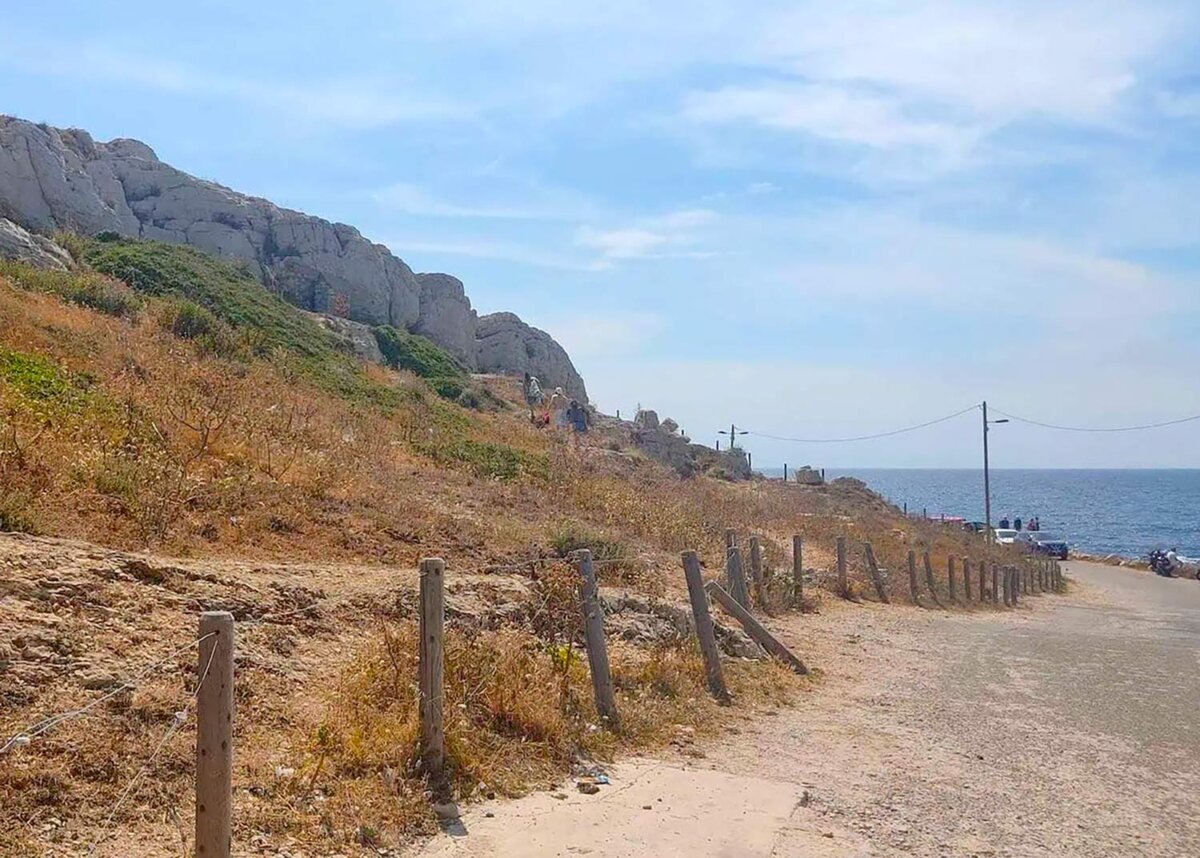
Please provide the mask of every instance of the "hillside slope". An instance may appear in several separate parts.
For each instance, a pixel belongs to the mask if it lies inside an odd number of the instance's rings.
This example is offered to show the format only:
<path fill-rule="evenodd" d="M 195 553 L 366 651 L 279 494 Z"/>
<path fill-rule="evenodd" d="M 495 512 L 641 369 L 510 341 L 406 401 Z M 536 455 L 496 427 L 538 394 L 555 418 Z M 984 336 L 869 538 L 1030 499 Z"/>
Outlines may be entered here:
<path fill-rule="evenodd" d="M 68 272 L 0 262 L 0 532 L 0 571 L 0 743 L 36 731 L 49 715 L 105 703 L 0 755 L 0 856 L 80 854 L 99 839 L 99 856 L 174 856 L 190 830 L 189 769 L 194 733 L 186 715 L 197 676 L 192 640 L 199 610 L 228 609 L 238 618 L 236 840 L 259 854 L 378 854 L 435 825 L 415 757 L 415 565 L 425 555 L 448 560 L 448 713 L 454 789 L 459 798 L 520 794 L 590 760 L 722 728 L 760 700 L 777 706 L 805 689 L 722 620 L 721 638 L 737 706 L 721 711 L 706 694 L 703 666 L 690 633 L 678 551 L 697 549 L 711 578 L 723 567 L 725 528 L 761 534 L 768 600 L 777 612 L 788 608 L 791 535 L 805 538 L 806 610 L 818 610 L 828 594 L 837 536 L 849 537 L 851 595 L 871 599 L 859 546 L 869 538 L 883 566 L 901 571 L 908 549 L 931 551 L 941 593 L 948 556 L 1015 560 L 961 532 L 909 520 L 853 480 L 818 486 L 690 478 L 646 457 L 618 427 L 574 439 L 531 425 L 513 378 L 462 376 L 488 408 L 443 389 L 453 358 L 420 338 L 393 343 L 412 371 L 359 363 L 328 331 L 230 266 L 186 247 L 120 240 L 69 241 L 78 267 Z M 565 558 L 583 546 L 597 555 L 623 731 L 598 730 L 581 643 L 577 574 Z"/>
<path fill-rule="evenodd" d="M 548 335 L 505 313 L 478 320 L 460 281 L 444 274 L 416 274 L 388 249 L 365 239 L 355 228 L 297 212 L 189 175 L 162 162 L 148 145 L 129 138 L 97 143 L 85 130 L 54 128 L 0 115 L 0 215 L 44 235 L 62 228 L 90 236 L 107 230 L 129 237 L 189 245 L 220 257 L 244 263 L 255 278 L 297 306 L 310 311 L 334 314 L 372 325 L 387 325 L 429 337 L 472 369 L 482 360 L 484 370 L 516 373 L 532 371 L 551 387 L 561 386 L 586 401 L 586 387 L 565 351 Z M 477 325 L 486 327 L 486 342 L 477 342 Z M 497 328 L 503 328 L 504 347 L 497 347 Z"/>

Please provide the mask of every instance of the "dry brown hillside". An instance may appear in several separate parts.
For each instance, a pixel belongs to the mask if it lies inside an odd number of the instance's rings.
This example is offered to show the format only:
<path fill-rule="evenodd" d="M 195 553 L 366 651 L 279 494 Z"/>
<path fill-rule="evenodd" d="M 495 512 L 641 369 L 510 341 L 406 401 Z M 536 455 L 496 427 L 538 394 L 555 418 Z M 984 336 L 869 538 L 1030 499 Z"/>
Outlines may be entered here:
<path fill-rule="evenodd" d="M 725 528 L 763 534 L 768 567 L 790 569 L 791 534 L 801 534 L 818 584 L 828 575 L 836 536 L 850 537 L 853 593 L 869 599 L 860 546 L 869 538 L 883 566 L 900 571 L 908 549 L 930 550 L 941 579 L 949 556 L 985 557 L 984 546 L 963 533 L 909 520 L 855 483 L 808 487 L 681 477 L 639 454 L 619 429 L 588 435 L 581 444 L 529 424 L 509 378 L 459 378 L 399 334 L 414 372 L 358 364 L 306 317 L 263 291 L 249 303 L 185 259 L 135 245 L 111 278 L 86 264 L 114 250 L 76 243 L 80 270 L 66 274 L 0 266 L 0 532 L 0 639 L 0 847 L 0 855 L 79 854 L 99 839 L 98 855 L 178 855 L 190 832 L 190 689 L 195 685 L 195 618 L 202 609 L 229 609 L 239 620 L 236 838 L 248 854 L 384 852 L 434 824 L 415 763 L 415 565 L 421 556 L 448 560 L 450 751 L 458 795 L 513 794 L 548 783 L 579 762 L 713 728 L 726 717 L 706 698 L 698 653 L 669 607 L 684 600 L 679 551 L 697 549 L 712 574 L 722 567 Z M 591 547 L 601 563 L 624 731 L 615 736 L 597 728 L 579 643 L 575 574 L 562 559 L 578 547 Z M 804 684 L 765 659 L 732 658 L 730 671 L 738 708 L 803 692 Z M 47 717 L 93 704 L 86 713 L 41 732 Z M 722 640 L 728 655 L 754 655 L 730 629 Z"/>

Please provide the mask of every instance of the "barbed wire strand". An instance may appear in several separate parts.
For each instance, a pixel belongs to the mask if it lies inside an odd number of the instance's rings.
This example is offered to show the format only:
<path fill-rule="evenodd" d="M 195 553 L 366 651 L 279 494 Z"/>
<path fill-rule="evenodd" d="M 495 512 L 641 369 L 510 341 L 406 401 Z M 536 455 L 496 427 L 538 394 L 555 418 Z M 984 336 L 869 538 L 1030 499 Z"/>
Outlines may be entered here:
<path fill-rule="evenodd" d="M 151 754 L 122 791 L 100 828 L 100 832 L 89 848 L 88 856 L 94 855 L 97 848 L 108 838 L 112 821 L 141 778 L 152 766 L 163 749 L 173 737 L 186 723 L 191 714 L 191 710 L 208 675 L 221 641 L 216 641 L 194 690 L 187 700 L 183 709 L 175 713 L 171 723 Z"/>
<path fill-rule="evenodd" d="M 1019 416 L 992 408 L 994 413 L 1012 420 L 1031 425 L 1054 430 L 1090 433 L 1117 433 L 1155 429 L 1192 422 L 1200 420 L 1200 415 L 1196 415 L 1154 423 L 1117 427 L 1081 427 L 1053 424 Z"/>
<path fill-rule="evenodd" d="M 948 421 L 980 408 L 980 404 L 975 404 L 954 413 L 918 424 L 894 430 L 866 435 L 831 438 L 802 438 L 779 436 L 747 429 L 747 434 L 757 437 L 786 442 L 820 444 L 857 442 L 895 436 L 915 431 Z"/>
<path fill-rule="evenodd" d="M 164 658 L 152 663 L 141 670 L 130 679 L 122 683 L 95 700 L 81 707 L 57 715 L 44 718 L 9 738 L 0 748 L 0 755 L 7 753 L 14 746 L 27 744 L 34 739 L 65 722 L 84 715 L 102 703 L 122 692 L 133 688 L 150 674 L 182 653 L 199 644 L 217 632 L 211 632 L 192 641 L 176 649 Z"/>

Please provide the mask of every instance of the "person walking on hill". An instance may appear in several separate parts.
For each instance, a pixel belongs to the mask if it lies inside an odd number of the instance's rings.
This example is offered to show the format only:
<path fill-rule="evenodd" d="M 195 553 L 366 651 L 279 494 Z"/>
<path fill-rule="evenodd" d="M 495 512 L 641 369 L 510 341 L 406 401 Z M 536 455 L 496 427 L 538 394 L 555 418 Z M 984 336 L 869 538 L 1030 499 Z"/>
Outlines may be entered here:
<path fill-rule="evenodd" d="M 1020 531 L 1022 530 L 1022 520 L 1020 517 L 1016 517 L 1013 522 L 1013 529 Z"/>
<path fill-rule="evenodd" d="M 1010 529 L 1010 523 L 1009 518 L 1005 517 L 1000 520 L 999 525 L 998 525 L 1000 529 Z"/>
<path fill-rule="evenodd" d="M 567 409 L 569 405 L 569 401 L 561 387 L 557 387 L 554 392 L 549 401 L 549 412 L 553 426 L 557 429 L 564 429 L 568 428 Z"/>
<path fill-rule="evenodd" d="M 580 445 L 582 435 L 588 431 L 588 416 L 584 407 L 577 400 L 573 399 L 569 403 L 566 413 L 567 421 L 572 431 L 574 441 L 576 446 Z"/>
<path fill-rule="evenodd" d="M 545 397 L 541 389 L 538 379 L 526 371 L 524 378 L 523 388 L 525 400 L 530 410 L 530 416 L 531 422 L 536 422 L 536 410 L 542 406 L 545 401 Z"/>

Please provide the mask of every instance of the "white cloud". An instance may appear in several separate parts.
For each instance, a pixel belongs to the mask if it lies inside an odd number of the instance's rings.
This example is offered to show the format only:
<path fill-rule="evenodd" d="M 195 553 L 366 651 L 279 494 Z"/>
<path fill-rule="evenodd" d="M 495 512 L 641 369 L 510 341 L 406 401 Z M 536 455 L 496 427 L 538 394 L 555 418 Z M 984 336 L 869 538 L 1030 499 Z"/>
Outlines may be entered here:
<path fill-rule="evenodd" d="M 909 117 L 897 100 L 830 85 L 799 84 L 783 85 L 773 84 L 759 87 L 734 86 L 688 94 L 683 109 L 684 116 L 693 122 L 717 124 L 747 122 L 781 130 L 800 131 L 831 140 L 885 149 L 909 146 L 929 147 L 950 154 L 964 149 L 979 136 L 979 130 L 969 125 Z"/>
<path fill-rule="evenodd" d="M 680 258 L 703 258 L 711 255 L 711 251 L 696 250 L 691 247 L 697 240 L 697 231 L 718 220 L 718 214 L 708 209 L 685 209 L 656 216 L 639 219 L 634 225 L 603 229 L 587 226 L 580 227 L 575 234 L 575 244 L 598 252 L 604 261 L 675 257 Z"/>

